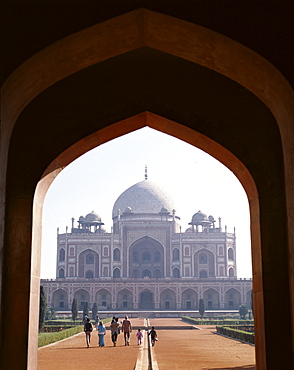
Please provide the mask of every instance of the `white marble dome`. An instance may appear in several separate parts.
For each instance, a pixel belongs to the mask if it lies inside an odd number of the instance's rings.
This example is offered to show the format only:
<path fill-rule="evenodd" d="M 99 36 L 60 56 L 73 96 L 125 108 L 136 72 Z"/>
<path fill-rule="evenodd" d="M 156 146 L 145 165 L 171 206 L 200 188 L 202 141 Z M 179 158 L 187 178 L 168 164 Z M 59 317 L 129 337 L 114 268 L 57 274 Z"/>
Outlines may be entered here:
<path fill-rule="evenodd" d="M 127 209 L 131 209 L 132 213 L 136 214 L 140 213 L 149 214 L 159 214 L 164 207 L 171 215 L 173 209 L 177 210 L 171 197 L 161 188 L 155 183 L 148 180 L 144 180 L 132 186 L 123 192 L 118 198 L 113 206 L 112 217 L 117 217 L 119 209 L 123 213 Z"/>

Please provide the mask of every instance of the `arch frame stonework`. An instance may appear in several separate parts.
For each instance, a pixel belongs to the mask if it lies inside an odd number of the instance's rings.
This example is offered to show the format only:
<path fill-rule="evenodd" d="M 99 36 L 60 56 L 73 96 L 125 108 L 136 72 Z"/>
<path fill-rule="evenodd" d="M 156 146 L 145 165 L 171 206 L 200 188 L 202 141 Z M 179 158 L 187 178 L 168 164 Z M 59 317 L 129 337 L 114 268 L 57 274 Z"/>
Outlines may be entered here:
<path fill-rule="evenodd" d="M 253 51 L 221 35 L 201 27 L 164 15 L 142 9 L 99 24 L 57 42 L 30 58 L 17 69 L 4 84 L 2 90 L 1 178 L 0 216 L 3 227 L 1 231 L 1 267 L 5 266 L 1 278 L 1 346 L 1 363 L 5 368 L 16 351 L 20 354 L 15 360 L 15 369 L 22 369 L 26 366 L 33 370 L 37 368 L 37 312 L 39 293 L 41 226 L 43 200 L 49 186 L 59 172 L 77 157 L 96 146 L 146 125 L 179 138 L 206 151 L 223 163 L 236 174 L 246 191 L 250 206 L 252 241 L 254 306 L 256 325 L 256 355 L 258 369 L 275 369 L 277 353 L 283 354 L 282 359 L 288 364 L 293 363 L 293 327 L 291 332 L 291 316 L 293 320 L 293 304 L 294 196 L 294 152 L 293 147 L 294 95 L 290 85 L 276 68 Z M 100 126 L 99 131 L 82 137 L 73 145 L 57 145 L 60 155 L 37 158 L 35 170 L 24 174 L 17 166 L 18 176 L 31 180 L 17 190 L 13 183 L 15 179 L 12 169 L 15 164 L 10 140 L 19 117 L 26 107 L 45 90 L 67 77 L 90 66 L 144 46 L 166 53 L 217 72 L 243 86 L 265 104 L 275 118 L 281 137 L 285 176 L 281 180 L 285 190 L 278 196 L 266 190 L 266 180 L 254 180 L 249 171 L 235 156 L 213 140 L 189 127 L 148 112 L 119 121 L 114 116 L 114 121 Z M 274 338 L 269 329 L 276 310 L 272 301 L 280 300 L 284 301 L 283 316 L 287 323 L 288 331 L 274 348 Z M 5 309 L 9 305 L 12 316 L 18 318 L 21 312 L 23 325 L 16 338 L 10 332 L 4 318 Z M 281 245 L 282 271 L 275 274 L 274 252 L 272 247 L 274 243 Z M 279 211 L 282 215 L 281 228 L 269 236 L 263 231 L 276 224 Z M 8 260 L 22 261 L 12 266 Z M 265 203 L 272 203 L 273 213 Z M 18 303 L 14 300 L 15 293 L 18 297 Z M 29 148 L 31 142 L 25 142 Z M 29 323 L 24 319 L 29 316 Z"/>

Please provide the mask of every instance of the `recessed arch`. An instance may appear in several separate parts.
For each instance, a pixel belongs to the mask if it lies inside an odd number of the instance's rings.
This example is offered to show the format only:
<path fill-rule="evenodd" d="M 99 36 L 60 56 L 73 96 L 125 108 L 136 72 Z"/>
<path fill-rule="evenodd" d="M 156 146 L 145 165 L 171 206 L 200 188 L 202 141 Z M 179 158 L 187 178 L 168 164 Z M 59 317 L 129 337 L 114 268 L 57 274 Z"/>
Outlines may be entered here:
<path fill-rule="evenodd" d="M 215 289 L 211 288 L 204 290 L 203 297 L 206 311 L 207 310 L 218 310 L 219 308 L 219 292 Z"/>
<path fill-rule="evenodd" d="M 124 310 L 129 309 L 127 310 L 133 309 L 133 294 L 129 289 L 123 288 L 125 289 L 121 289 L 117 294 L 117 306 L 119 310 Z"/>
<path fill-rule="evenodd" d="M 95 296 L 96 298 L 95 302 L 99 303 L 98 304 L 98 309 L 101 310 L 110 310 L 111 308 L 111 292 L 107 289 L 100 289 L 96 292 Z"/>
<path fill-rule="evenodd" d="M 237 289 L 231 288 L 232 289 L 228 289 L 225 293 L 225 309 L 237 310 L 241 304 L 241 294 Z"/>
<path fill-rule="evenodd" d="M 189 289 L 185 289 L 182 293 L 182 309 L 189 310 L 194 310 L 198 309 L 198 296 L 197 292 L 193 289 L 187 288 Z"/>
<path fill-rule="evenodd" d="M 139 308 L 142 309 L 154 309 L 154 293 L 147 289 L 143 289 L 139 294 Z"/>
<path fill-rule="evenodd" d="M 79 310 L 82 310 L 86 302 L 90 303 L 90 296 L 89 292 L 85 289 L 79 288 L 81 289 L 77 289 L 74 293 L 74 298 L 77 299 L 78 307 Z"/>
<path fill-rule="evenodd" d="M 66 290 L 62 289 L 56 289 L 52 294 L 53 299 L 52 300 L 54 309 L 61 310 L 68 309 L 68 294 Z"/>
<path fill-rule="evenodd" d="M 3 159 L 7 158 L 10 137 L 15 123 L 23 109 L 43 91 L 57 82 L 92 63 L 97 63 L 134 48 L 141 47 L 148 39 L 148 46 L 215 70 L 237 82 L 251 91 L 269 108 L 275 117 L 279 126 L 283 145 L 278 157 L 284 156 L 284 162 L 279 161 L 280 169 L 287 168 L 286 187 L 281 180 L 282 191 L 277 197 L 274 189 L 280 190 L 272 185 L 271 179 L 284 179 L 283 173 L 272 169 L 271 175 L 262 181 L 256 174 L 255 182 L 244 164 L 247 155 L 240 153 L 240 160 L 230 162 L 227 151 L 203 134 L 195 135 L 197 124 L 191 124 L 188 119 L 181 119 L 179 111 L 175 110 L 165 115 L 173 118 L 173 122 L 181 122 L 186 128 L 178 130 L 177 124 L 168 125 L 169 120 L 161 119 L 156 123 L 161 131 L 169 133 L 205 150 L 222 162 L 236 174 L 246 190 L 250 204 L 252 235 L 254 288 L 254 302 L 257 314 L 257 348 L 262 348 L 257 357 L 259 365 L 265 366 L 265 346 L 267 354 L 271 352 L 270 333 L 266 342 L 264 338 L 264 314 L 263 295 L 266 294 L 267 325 L 270 325 L 274 310 L 271 305 L 269 296 L 273 294 L 279 298 L 281 293 L 285 299 L 285 311 L 290 326 L 290 307 L 289 296 L 285 293 L 289 287 L 287 278 L 285 274 L 276 275 L 276 284 L 272 286 L 271 273 L 263 274 L 262 264 L 268 264 L 263 259 L 264 250 L 261 245 L 261 237 L 265 245 L 270 242 L 265 232 L 261 233 L 260 224 L 275 226 L 278 207 L 283 216 L 282 226 L 275 241 L 281 246 L 283 252 L 280 257 L 285 272 L 288 268 L 288 255 L 293 248 L 294 232 L 294 219 L 290 217 L 286 220 L 286 205 L 289 215 L 293 214 L 293 169 L 292 165 L 294 153 L 291 149 L 293 141 L 293 132 L 291 123 L 294 117 L 293 106 L 293 91 L 280 73 L 269 63 L 250 50 L 237 43 L 211 31 L 167 16 L 146 11 L 140 11 L 140 18 L 136 12 L 98 25 L 95 29 L 97 37 L 101 36 L 102 31 L 114 29 L 108 25 L 115 25 L 114 30 L 125 30 L 110 35 L 105 31 L 105 36 L 110 41 L 108 50 L 104 51 L 98 48 L 88 48 L 88 53 L 82 53 L 81 44 L 86 49 L 93 40 L 93 33 L 84 33 L 80 33 L 48 48 L 25 63 L 6 83 L 3 89 L 3 116 L 5 124 L 3 131 Z M 17 182 L 27 186 L 17 189 L 12 185 L 14 178 L 11 170 L 16 162 L 15 150 L 10 151 L 7 175 L 7 184 L 10 188 L 7 194 L 6 209 L 5 237 L 6 247 L 4 254 L 4 261 L 21 253 L 24 260 L 30 261 L 31 229 L 31 221 L 18 225 L 12 234 L 10 227 L 17 224 L 14 220 L 20 217 L 26 220 L 32 220 L 32 202 L 37 182 L 44 170 L 44 177 L 39 183 L 35 194 L 32 257 L 33 265 L 35 269 L 32 273 L 32 292 L 37 291 L 38 282 L 39 234 L 43 198 L 49 185 L 61 168 L 89 149 L 91 145 L 95 146 L 137 128 L 138 123 L 127 119 L 127 125 L 119 123 L 111 133 L 106 126 L 113 122 L 100 123 L 100 129 L 97 134 L 89 131 L 91 138 L 84 140 L 87 135 L 83 133 L 79 141 L 72 139 L 72 145 L 57 143 L 58 154 L 47 151 L 36 162 L 36 169 L 26 174 L 16 166 L 16 170 L 19 178 L 29 177 L 29 182 Z M 35 336 L 37 332 L 32 328 L 37 327 L 33 305 L 28 303 L 30 293 L 24 293 L 27 311 L 23 313 L 26 317 L 30 306 L 30 335 Z M 8 266 L 5 272 L 5 281 L 11 281 L 15 272 L 13 267 Z M 269 216 L 266 202 L 270 203 L 270 199 L 275 199 L 276 209 Z M 30 275 L 30 266 L 25 265 L 18 273 L 22 276 Z M 47 62 L 59 63 L 60 68 L 42 68 Z M 29 292 L 30 278 L 22 282 L 24 292 Z M 142 40 L 127 37 L 126 33 L 142 35 Z M 69 50 L 76 38 L 81 37 L 76 49 Z M 8 292 L 4 302 L 13 302 L 13 298 Z M 55 59 L 59 55 L 67 55 L 67 61 Z M 14 251 L 9 247 L 21 245 L 27 246 Z M 190 125 L 193 135 L 189 136 L 185 130 Z M 72 53 L 84 55 L 84 58 L 74 58 Z M 181 43 L 175 43 L 180 30 Z M 8 344 L 13 351 L 13 341 L 11 337 Z M 130 117 L 127 111 L 119 117 Z M 5 165 L 1 178 L 6 178 Z M 285 289 L 279 293 L 279 287 L 285 285 Z M 273 272 L 274 266 L 269 265 L 269 271 Z M 35 295 L 31 292 L 31 299 L 36 300 Z M 210 48 L 212 40 L 216 48 Z M 20 235 L 25 236 L 20 244 Z M 287 239 L 291 245 L 287 250 Z M 258 157 L 262 162 L 262 156 L 259 152 Z M 257 162 L 256 171 L 261 169 Z M 255 141 L 251 137 L 250 146 Z M 255 165 L 251 165 L 251 174 Z M 261 220 L 258 216 L 261 208 Z M 132 45 L 125 40 L 132 40 Z M 120 121 L 115 116 L 113 121 Z M 288 221 L 288 232 L 285 228 Z M 143 29 L 147 23 L 149 28 Z M 133 32 L 139 29 L 143 32 Z M 96 55 L 91 59 L 91 53 Z M 4 327 L 3 332 L 9 332 Z M 101 45 L 108 45 L 107 41 Z M 272 194 L 267 187 L 271 188 Z"/>
<path fill-rule="evenodd" d="M 100 273 L 99 270 L 99 259 L 100 261 L 99 255 L 97 252 L 90 248 L 89 248 L 81 252 L 78 256 L 78 276 L 82 278 L 95 278 L 99 277 Z"/>

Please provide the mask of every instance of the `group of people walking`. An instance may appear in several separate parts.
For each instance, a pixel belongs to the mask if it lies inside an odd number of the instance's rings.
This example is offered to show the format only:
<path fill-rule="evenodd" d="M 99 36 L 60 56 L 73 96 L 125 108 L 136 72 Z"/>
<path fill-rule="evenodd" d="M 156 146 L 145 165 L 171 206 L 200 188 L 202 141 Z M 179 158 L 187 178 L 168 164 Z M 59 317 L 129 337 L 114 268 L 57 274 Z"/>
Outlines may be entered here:
<path fill-rule="evenodd" d="M 111 339 L 113 343 L 113 346 L 116 346 L 118 336 L 122 330 L 125 346 L 129 346 L 130 342 L 130 337 L 132 330 L 132 326 L 130 321 L 126 315 L 124 319 L 120 324 L 117 317 L 113 317 L 110 325 L 111 335 Z M 95 324 L 98 335 L 98 346 L 103 347 L 105 346 L 104 342 L 104 338 L 106 333 L 106 329 L 103 323 L 97 315 L 95 320 Z M 84 331 L 86 335 L 86 341 L 87 347 L 90 347 L 91 335 L 93 330 L 93 326 L 89 319 L 85 314 L 84 323 Z M 147 334 L 151 336 L 152 347 L 154 346 L 157 335 L 153 326 L 151 331 Z M 143 333 L 140 328 L 139 328 L 136 334 L 137 341 L 138 345 L 142 344 Z"/>

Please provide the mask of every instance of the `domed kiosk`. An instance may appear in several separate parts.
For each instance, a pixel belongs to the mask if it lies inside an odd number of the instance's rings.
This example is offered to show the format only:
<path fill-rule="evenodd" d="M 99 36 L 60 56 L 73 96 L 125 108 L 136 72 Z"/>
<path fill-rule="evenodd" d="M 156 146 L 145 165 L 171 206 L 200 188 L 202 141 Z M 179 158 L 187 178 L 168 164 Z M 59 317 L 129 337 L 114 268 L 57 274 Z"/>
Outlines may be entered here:
<path fill-rule="evenodd" d="M 200 211 L 193 214 L 188 230 L 181 232 L 180 218 L 176 213 L 177 208 L 172 198 L 156 183 L 148 180 L 145 173 L 145 180 L 132 185 L 117 198 L 113 206 L 112 213 L 113 226 L 111 232 L 106 232 L 102 227 L 102 217 L 93 211 L 85 216 L 80 216 L 75 227 L 73 218 L 71 232 L 58 234 L 57 253 L 56 280 L 41 280 L 46 291 L 48 303 L 60 311 L 65 307 L 69 307 L 72 299 L 76 297 L 80 311 L 87 300 L 90 307 L 97 302 L 100 315 L 104 311 L 108 315 L 122 309 L 131 315 L 134 311 L 145 310 L 178 312 L 179 317 L 184 310 L 197 310 L 199 299 L 203 298 L 208 310 L 237 310 L 240 304 L 250 305 L 252 284 L 250 280 L 238 280 L 236 269 L 236 234 L 228 232 L 226 227 L 222 230 L 219 217 L 219 227 L 215 227 L 215 218 Z"/>

